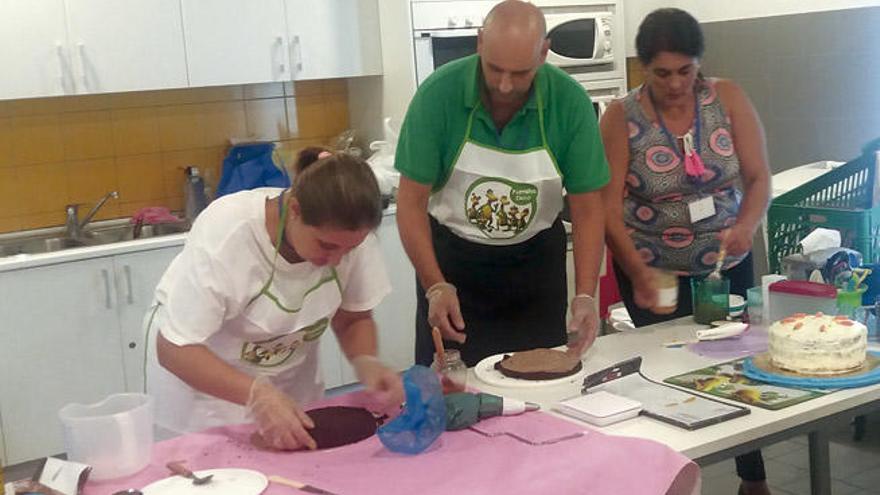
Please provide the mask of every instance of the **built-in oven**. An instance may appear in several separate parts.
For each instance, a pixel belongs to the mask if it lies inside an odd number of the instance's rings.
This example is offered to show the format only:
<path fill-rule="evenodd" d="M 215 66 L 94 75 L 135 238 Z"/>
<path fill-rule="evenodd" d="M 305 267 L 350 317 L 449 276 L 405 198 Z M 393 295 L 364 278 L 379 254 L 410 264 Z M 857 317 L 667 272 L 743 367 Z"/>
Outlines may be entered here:
<path fill-rule="evenodd" d="M 592 101 L 597 118 L 601 118 L 602 115 L 613 100 L 625 96 L 627 90 L 625 80 L 621 79 L 605 80 L 580 79 L 576 73 L 574 77 L 588 93 Z"/>
<path fill-rule="evenodd" d="M 482 26 L 483 20 L 497 1 L 490 1 L 458 0 L 460 1 L 428 2 L 412 2 L 412 13 L 416 76 L 417 84 L 421 84 L 428 75 L 441 66 L 453 60 L 476 53 L 478 29 Z"/>

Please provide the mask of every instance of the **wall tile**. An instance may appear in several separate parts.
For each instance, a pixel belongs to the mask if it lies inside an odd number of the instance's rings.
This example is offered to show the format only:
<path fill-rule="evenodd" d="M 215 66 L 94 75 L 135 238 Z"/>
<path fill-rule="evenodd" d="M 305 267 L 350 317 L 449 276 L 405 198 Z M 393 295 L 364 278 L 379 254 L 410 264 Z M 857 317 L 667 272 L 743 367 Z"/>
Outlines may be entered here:
<path fill-rule="evenodd" d="M 245 102 L 246 124 L 246 136 L 258 139 L 278 140 L 289 136 L 287 111 L 284 98 L 271 98 L 269 99 L 251 100 Z"/>
<path fill-rule="evenodd" d="M 110 191 L 118 190 L 118 180 L 115 161 L 112 157 L 99 159 L 68 162 L 67 169 L 68 191 L 70 202 L 86 205 L 86 211 L 102 197 Z M 110 200 L 105 207 L 109 206 L 115 200 Z"/>
<path fill-rule="evenodd" d="M 50 226 L 57 226 L 64 225 L 66 218 L 64 210 L 59 212 L 53 212 L 29 214 L 19 217 L 20 229 L 25 230 L 35 229 Z"/>
<path fill-rule="evenodd" d="M 9 112 L 13 115 L 23 117 L 27 116 L 56 114 L 64 111 L 63 97 L 53 97 L 51 98 L 38 98 L 15 100 L 8 101 Z"/>
<path fill-rule="evenodd" d="M 330 95 L 324 97 L 325 110 L 324 127 L 324 134 L 330 136 L 335 136 L 349 128 L 349 117 L 347 95 L 343 94 L 336 94 Z"/>
<path fill-rule="evenodd" d="M 205 146 L 223 146 L 229 143 L 230 138 L 247 138 L 245 109 L 244 102 L 240 101 L 208 103 L 200 105 L 201 116 L 205 139 Z"/>
<path fill-rule="evenodd" d="M 61 162 L 57 164 L 45 164 L 20 167 L 16 169 L 18 187 L 20 188 L 20 197 L 23 199 L 21 213 L 26 214 L 46 213 L 57 212 L 63 215 L 65 205 L 70 204 L 67 177 L 67 166 Z"/>
<path fill-rule="evenodd" d="M 13 134 L 12 119 L 0 117 L 0 168 L 11 167 L 13 164 Z"/>
<path fill-rule="evenodd" d="M 17 180 L 17 170 L 14 168 L 4 168 L 0 170 L 0 218 L 8 218 L 20 216 L 23 213 L 25 204 L 25 198 L 22 193 L 22 189 Z"/>
<path fill-rule="evenodd" d="M 203 147 L 205 143 L 204 131 L 202 127 L 202 115 L 200 106 L 196 105 L 165 106 L 158 109 L 160 141 L 160 147 L 164 151 L 180 150 Z"/>
<path fill-rule="evenodd" d="M 243 99 L 248 100 L 267 98 L 278 98 L 284 96 L 284 83 L 280 82 L 276 83 L 266 83 L 246 85 L 242 87 L 243 91 Z"/>
<path fill-rule="evenodd" d="M 14 232 L 22 229 L 21 222 L 21 217 L 12 217 L 6 218 L 0 217 L 0 233 L 5 233 Z"/>
<path fill-rule="evenodd" d="M 45 163 L 62 161 L 64 156 L 59 114 L 52 115 L 39 115 L 14 118 L 12 124 L 13 164 L 28 164 Z"/>
<path fill-rule="evenodd" d="M 161 150 L 159 128 L 159 120 L 157 110 L 151 107 L 143 107 L 113 110 L 111 114 L 114 147 L 117 156 L 124 155 L 131 155 L 155 152 Z"/>
<path fill-rule="evenodd" d="M 166 197 L 164 182 L 164 171 L 162 163 L 162 155 L 157 153 L 143 155 L 120 157 L 116 159 L 116 168 L 118 179 L 119 202 L 149 201 Z"/>
<path fill-rule="evenodd" d="M 64 97 L 58 99 L 60 105 L 61 111 L 68 112 L 97 111 L 100 110 L 108 110 L 113 108 L 114 99 L 114 95 L 110 94 L 98 94 L 94 95 L 81 95 Z"/>
<path fill-rule="evenodd" d="M 329 79 L 322 81 L 322 94 L 327 95 L 347 95 L 347 79 Z"/>
<path fill-rule="evenodd" d="M 298 96 L 295 98 L 296 110 L 297 133 L 294 135 L 299 138 L 310 138 L 327 135 L 325 122 L 326 110 L 323 96 Z"/>
<path fill-rule="evenodd" d="M 128 216 L 144 206 L 165 206 L 178 211 L 183 207 L 183 168 L 188 165 L 198 165 L 210 190 L 219 180 L 229 138 L 261 137 L 277 142 L 279 159 L 289 166 L 298 150 L 309 145 L 323 145 L 349 125 L 346 80 L 277 83 L 4 101 L 0 101 L 0 232 L 64 224 L 64 205 L 73 203 L 82 204 L 79 214 L 84 215 L 109 190 L 118 190 L 121 198 L 108 200 L 96 219 Z"/>
<path fill-rule="evenodd" d="M 294 89 L 293 96 L 315 96 L 323 94 L 323 88 L 322 81 L 318 80 L 313 80 L 311 81 L 296 81 L 294 84 Z"/>
<path fill-rule="evenodd" d="M 98 111 L 96 112 L 84 112 L 66 113 L 61 115 L 60 122 L 64 152 L 65 160 L 78 160 L 103 157 L 112 157 L 114 153 L 113 142 L 113 131 L 110 111 Z"/>

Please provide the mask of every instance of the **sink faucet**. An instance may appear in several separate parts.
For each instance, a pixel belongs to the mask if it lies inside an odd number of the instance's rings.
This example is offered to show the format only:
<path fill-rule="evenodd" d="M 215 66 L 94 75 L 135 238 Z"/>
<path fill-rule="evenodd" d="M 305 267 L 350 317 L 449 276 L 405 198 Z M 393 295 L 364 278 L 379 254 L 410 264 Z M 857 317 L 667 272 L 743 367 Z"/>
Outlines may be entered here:
<path fill-rule="evenodd" d="M 92 219 L 102 206 L 111 198 L 118 198 L 118 191 L 111 191 L 101 198 L 81 221 L 78 218 L 78 204 L 71 204 L 66 206 L 66 213 L 67 217 L 65 226 L 66 228 L 66 236 L 72 239 L 80 240 L 82 232 L 85 227 Z"/>

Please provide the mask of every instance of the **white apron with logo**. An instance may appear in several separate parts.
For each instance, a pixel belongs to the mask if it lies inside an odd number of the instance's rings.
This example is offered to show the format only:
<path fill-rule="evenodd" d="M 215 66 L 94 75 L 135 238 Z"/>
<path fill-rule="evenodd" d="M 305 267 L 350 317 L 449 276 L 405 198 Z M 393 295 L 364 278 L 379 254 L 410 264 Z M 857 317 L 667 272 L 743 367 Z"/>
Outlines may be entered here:
<path fill-rule="evenodd" d="M 286 204 L 283 208 L 271 274 L 260 292 L 254 296 L 242 313 L 224 323 L 222 328 L 203 343 L 226 363 L 251 376 L 263 375 L 271 377 L 272 382 L 302 405 L 318 400 L 323 396 L 324 386 L 319 370 L 318 355 L 319 338 L 328 327 L 330 320 L 341 305 L 341 294 L 337 274 L 331 266 L 321 270 L 311 270 L 306 280 L 289 277 L 276 277 L 276 264 L 287 213 Z M 157 398 L 156 424 L 176 432 L 196 431 L 215 426 L 248 422 L 244 407 L 197 391 L 160 366 L 155 355 L 155 332 L 162 327 L 161 317 L 157 317 L 162 310 L 158 306 L 145 317 L 148 346 L 148 392 Z"/>
<path fill-rule="evenodd" d="M 463 143 L 446 183 L 429 199 L 429 214 L 460 237 L 480 244 L 507 245 L 520 243 L 552 225 L 563 208 L 563 189 L 561 175 L 547 144 L 540 92 L 535 88 L 542 145 L 536 148 L 520 151 L 505 150 L 474 142 L 470 135 L 475 113 L 481 104 L 476 104 L 469 117 Z"/>

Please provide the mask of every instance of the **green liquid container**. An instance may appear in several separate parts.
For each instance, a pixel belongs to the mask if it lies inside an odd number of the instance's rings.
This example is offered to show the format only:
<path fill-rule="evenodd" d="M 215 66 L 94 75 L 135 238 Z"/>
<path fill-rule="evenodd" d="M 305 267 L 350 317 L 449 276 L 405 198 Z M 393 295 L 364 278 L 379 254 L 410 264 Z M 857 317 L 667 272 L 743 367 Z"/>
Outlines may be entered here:
<path fill-rule="evenodd" d="M 691 278 L 692 299 L 695 322 L 701 324 L 710 324 L 715 321 L 726 320 L 729 314 L 729 302 L 730 282 L 727 278 L 716 279 L 702 278 L 704 279 Z"/>

